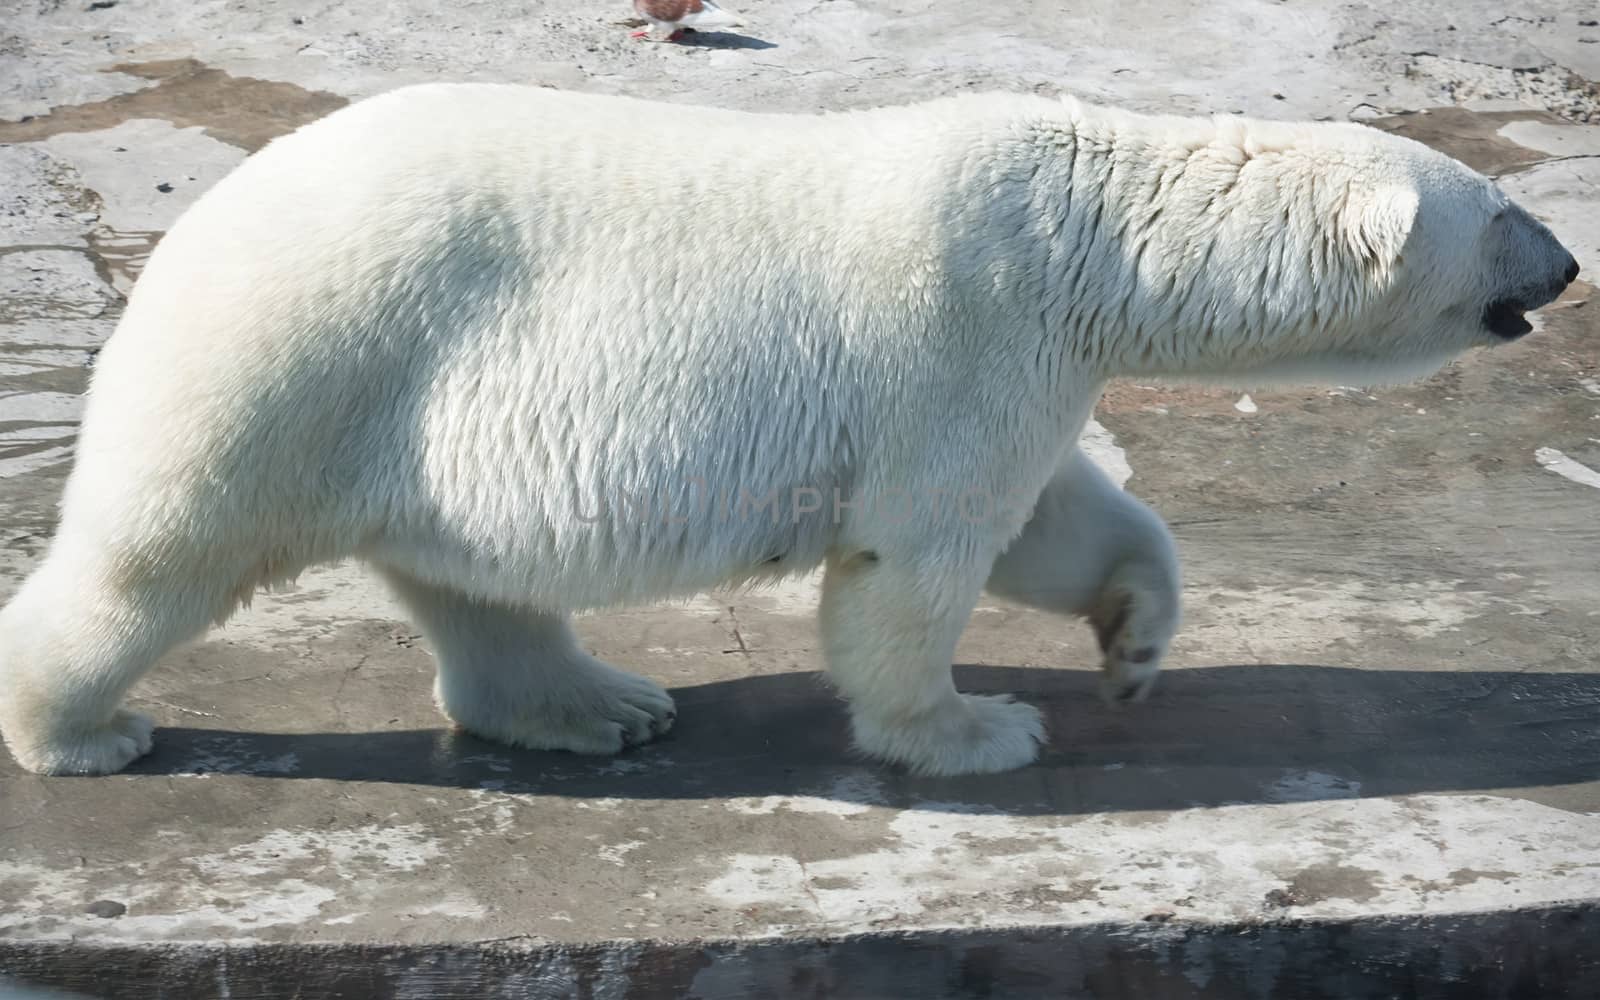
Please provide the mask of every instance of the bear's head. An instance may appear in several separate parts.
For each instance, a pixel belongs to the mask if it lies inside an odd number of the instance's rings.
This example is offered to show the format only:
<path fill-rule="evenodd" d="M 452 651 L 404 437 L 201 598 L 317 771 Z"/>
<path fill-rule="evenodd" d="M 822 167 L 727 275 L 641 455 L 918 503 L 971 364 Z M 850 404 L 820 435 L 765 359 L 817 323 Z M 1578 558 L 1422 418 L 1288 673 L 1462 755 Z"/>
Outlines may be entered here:
<path fill-rule="evenodd" d="M 1503 345 L 1532 331 L 1525 314 L 1553 302 L 1578 275 L 1579 264 L 1547 227 L 1514 203 L 1489 179 L 1458 161 L 1412 140 L 1353 124 L 1298 125 L 1234 121 L 1223 135 L 1228 211 L 1215 223 L 1205 271 L 1194 275 L 1193 293 L 1213 308 L 1198 331 L 1191 322 L 1182 337 L 1214 344 L 1210 357 L 1183 373 L 1246 387 L 1284 383 L 1389 384 L 1425 376 L 1472 347 Z M 1219 302 L 1232 302 L 1237 335 L 1212 338 L 1209 328 Z"/>
<path fill-rule="evenodd" d="M 1373 332 L 1394 339 L 1401 356 L 1438 357 L 1438 364 L 1466 348 L 1513 342 L 1534 329 L 1524 315 L 1554 301 L 1579 274 L 1579 264 L 1547 227 L 1509 199 L 1495 184 L 1464 164 L 1410 140 L 1386 136 L 1352 187 L 1351 239 L 1373 265 L 1388 272 L 1389 280 Z"/>

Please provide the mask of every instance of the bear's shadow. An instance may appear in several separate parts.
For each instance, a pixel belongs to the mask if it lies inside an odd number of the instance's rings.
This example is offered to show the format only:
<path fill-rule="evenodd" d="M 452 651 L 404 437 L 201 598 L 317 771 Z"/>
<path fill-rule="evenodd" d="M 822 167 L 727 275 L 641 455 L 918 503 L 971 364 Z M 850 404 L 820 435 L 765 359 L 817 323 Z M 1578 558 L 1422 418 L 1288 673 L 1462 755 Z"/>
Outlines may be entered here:
<path fill-rule="evenodd" d="M 264 777 L 414 784 L 564 797 L 679 799 L 804 795 L 906 806 L 942 803 L 1027 814 L 1069 814 L 1559 785 L 1593 780 L 1600 769 L 1600 676 L 1582 674 L 1360 669 L 1291 665 L 1224 666 L 1167 670 L 1149 701 L 1123 710 L 1110 710 L 1096 699 L 1092 672 L 1013 667 L 957 667 L 958 686 L 976 693 L 1014 692 L 1044 710 L 1052 739 L 1034 766 L 1005 774 L 943 779 L 920 778 L 863 760 L 850 749 L 844 708 L 816 673 L 755 676 L 676 689 L 679 725 L 667 739 L 613 758 L 515 750 L 443 728 L 394 731 L 275 734 L 196 728 L 162 728 L 155 753 L 129 768 L 131 774 L 237 773 Z"/>

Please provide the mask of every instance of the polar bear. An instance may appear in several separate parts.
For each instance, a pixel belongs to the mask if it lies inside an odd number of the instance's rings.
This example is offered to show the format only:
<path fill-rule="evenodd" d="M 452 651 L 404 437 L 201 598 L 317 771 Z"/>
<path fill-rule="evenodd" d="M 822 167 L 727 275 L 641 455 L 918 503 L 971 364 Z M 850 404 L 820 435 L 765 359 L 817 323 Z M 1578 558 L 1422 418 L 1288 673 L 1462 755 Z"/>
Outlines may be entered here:
<path fill-rule="evenodd" d="M 0 615 L 0 734 L 22 766 L 41 773 L 113 773 L 151 748 L 152 720 L 118 706 L 128 687 L 171 647 L 222 621 L 254 592 L 320 562 L 359 558 L 385 577 L 436 647 L 441 710 L 466 730 L 513 745 L 609 754 L 668 730 L 674 703 L 659 685 L 596 661 L 575 641 L 568 614 L 825 567 L 820 622 L 826 659 L 863 752 L 928 775 L 1001 771 L 1030 763 L 1044 735 L 1038 710 L 1019 701 L 959 694 L 949 671 L 955 643 L 982 589 L 1093 620 L 1113 696 L 1147 688 L 1177 622 L 1177 558 L 1159 517 L 1104 478 L 1074 444 L 1107 380 L 1119 376 L 1372 383 L 1420 377 L 1466 349 L 1515 339 L 1576 274 L 1577 264 L 1550 233 L 1479 174 L 1414 142 L 1352 125 L 1145 116 L 1070 100 L 988 94 L 822 117 L 739 113 L 499 85 L 419 85 L 354 104 L 269 145 L 202 197 L 159 244 L 97 364 L 59 528 L 45 558 Z"/>

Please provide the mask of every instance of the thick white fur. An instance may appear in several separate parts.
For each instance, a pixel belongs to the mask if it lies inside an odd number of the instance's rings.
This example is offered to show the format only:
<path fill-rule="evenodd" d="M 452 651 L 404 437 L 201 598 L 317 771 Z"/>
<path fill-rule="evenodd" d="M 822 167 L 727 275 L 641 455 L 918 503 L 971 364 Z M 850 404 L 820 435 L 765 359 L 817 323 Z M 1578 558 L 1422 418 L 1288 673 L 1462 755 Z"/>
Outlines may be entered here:
<path fill-rule="evenodd" d="M 1146 117 L 1077 103 L 997 95 L 822 117 L 763 116 L 503 86 L 430 84 L 356 104 L 272 144 L 203 196 L 158 246 L 97 366 L 58 534 L 44 562 L 0 615 L 0 733 L 23 766 L 43 773 L 116 771 L 150 748 L 150 720 L 119 709 L 124 691 L 168 649 L 224 619 L 256 590 L 326 560 L 361 557 L 389 578 L 438 647 L 440 705 L 463 727 L 509 743 L 607 753 L 665 730 L 674 716 L 664 690 L 584 655 L 569 632 L 568 611 L 664 597 L 827 565 L 821 616 L 827 657 L 865 751 L 935 774 L 1004 770 L 1033 760 L 1043 727 L 1030 706 L 957 694 L 949 670 L 953 646 L 982 587 L 1093 619 L 1101 630 L 1114 694 L 1143 691 L 1176 625 L 1176 560 L 1160 520 L 1103 480 L 1072 446 L 1107 378 L 1137 374 L 1239 379 L 1409 377 L 1491 338 L 1477 320 L 1489 298 L 1549 283 L 1559 246 L 1479 175 L 1416 144 L 1353 126 Z M 914 497 L 909 519 L 861 511 L 725 517 L 701 499 L 798 490 Z M 930 512 L 927 498 L 970 492 L 1021 499 L 975 520 Z M 613 510 L 618 497 L 649 498 L 685 516 L 646 518 Z"/>
<path fill-rule="evenodd" d="M 1148 507 L 1116 486 L 1080 449 L 1073 448 L 1046 487 L 1021 535 L 995 562 L 985 587 L 990 593 L 1047 610 L 1089 618 L 1103 651 L 1101 694 L 1112 702 L 1142 699 L 1150 689 L 1178 625 L 1180 614 L 1180 573 L 1175 544 L 1164 522 Z"/>

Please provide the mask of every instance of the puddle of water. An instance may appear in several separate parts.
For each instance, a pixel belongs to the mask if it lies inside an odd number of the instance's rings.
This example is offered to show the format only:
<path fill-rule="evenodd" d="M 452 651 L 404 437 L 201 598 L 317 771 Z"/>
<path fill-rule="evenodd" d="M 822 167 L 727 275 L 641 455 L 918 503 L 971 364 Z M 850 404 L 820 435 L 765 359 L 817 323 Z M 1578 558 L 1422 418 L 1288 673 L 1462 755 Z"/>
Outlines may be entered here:
<path fill-rule="evenodd" d="M 126 297 L 164 232 L 160 231 L 120 231 L 100 225 L 87 235 L 89 251 L 98 277 Z"/>
<path fill-rule="evenodd" d="M 1366 120 L 1367 126 L 1413 139 L 1456 158 L 1482 174 L 1498 177 L 1528 169 L 1550 158 L 1548 153 L 1515 143 L 1500 131 L 1512 123 L 1529 122 L 1560 128 L 1573 128 L 1571 124 L 1551 114 L 1533 109 L 1512 111 L 1474 111 L 1459 107 L 1440 107 L 1407 114 Z"/>
<path fill-rule="evenodd" d="M 347 104 L 346 98 L 328 92 L 307 90 L 289 83 L 234 76 L 191 59 L 118 64 L 109 71 L 155 81 L 156 85 L 101 101 L 53 108 L 49 113 L 12 122 L 0 122 L 0 143 L 32 142 L 69 132 L 88 132 L 111 128 L 133 119 L 161 119 L 179 127 L 201 127 L 212 138 L 252 152 L 274 139 Z"/>

